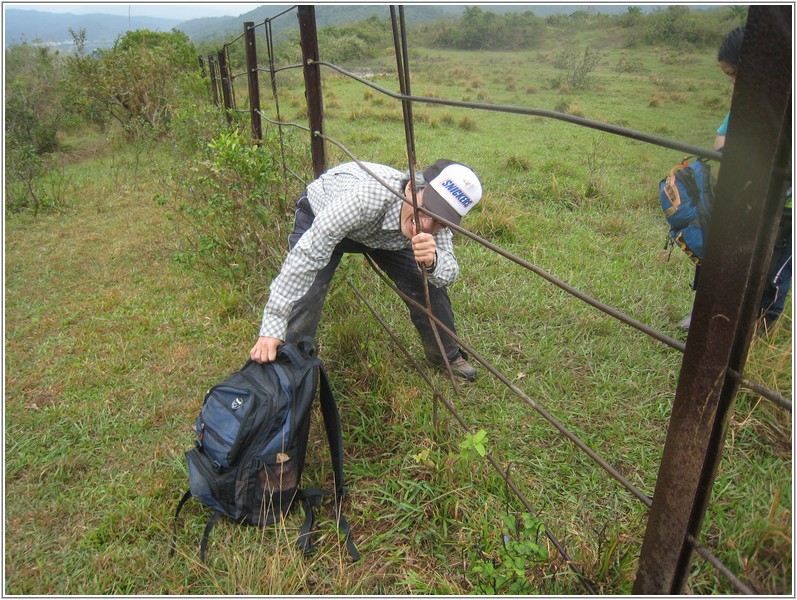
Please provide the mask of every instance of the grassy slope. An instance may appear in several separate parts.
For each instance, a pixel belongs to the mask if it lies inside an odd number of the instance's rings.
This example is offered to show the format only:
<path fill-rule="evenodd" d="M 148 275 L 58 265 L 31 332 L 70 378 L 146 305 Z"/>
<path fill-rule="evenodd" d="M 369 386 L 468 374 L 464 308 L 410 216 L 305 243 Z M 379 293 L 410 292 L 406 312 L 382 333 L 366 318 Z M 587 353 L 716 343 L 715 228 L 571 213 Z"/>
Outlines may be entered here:
<path fill-rule="evenodd" d="M 301 516 L 266 532 L 220 525 L 213 535 L 210 573 L 197 566 L 195 547 L 207 514 L 195 506 L 185 511 L 177 559 L 167 560 L 170 514 L 186 480 L 182 452 L 192 444 L 191 428 L 204 388 L 242 361 L 255 334 L 263 295 L 252 298 L 175 266 L 173 229 L 152 200 L 175 167 L 164 148 L 147 148 L 145 154 L 116 149 L 68 168 L 75 196 L 64 213 L 7 221 L 6 242 L 6 593 L 36 594 L 169 593 L 466 593 L 480 583 L 473 566 L 496 554 L 506 530 L 500 516 L 521 511 L 488 465 L 455 460 L 463 433 L 443 412 L 438 435 L 432 429 L 431 395 L 343 281 L 353 281 L 416 352 L 418 346 L 401 305 L 355 257 L 346 260 L 329 300 L 320 338 L 343 412 L 350 491 L 347 512 L 364 558 L 359 565 L 347 565 L 334 538 L 328 508 L 321 517 L 320 553 L 311 560 L 299 560 L 291 542 Z M 458 148 L 485 179 L 486 199 L 471 221 L 475 231 L 614 307 L 675 336 L 672 324 L 690 308 L 687 261 L 661 252 L 664 228 L 650 190 L 674 154 L 541 120 L 423 107 L 417 109 L 420 163 Z M 645 492 L 651 494 L 681 358 L 466 239 L 457 239 L 464 277 L 451 291 L 461 334 L 537 402 L 546 407 Z M 645 521 L 643 508 L 550 428 L 532 409 L 487 376 L 455 397 L 442 377 L 434 378 L 473 427 L 487 429 L 490 449 L 506 465 L 555 535 L 605 594 L 629 592 Z M 420 95 L 434 80 L 437 95 L 551 108 L 561 101 L 576 103 L 585 116 L 708 146 L 728 91 L 709 55 L 690 61 L 687 73 L 677 69 L 663 53 L 633 53 L 646 70 L 620 78 L 610 67 L 629 52 L 610 47 L 597 93 L 559 95 L 545 84 L 555 74 L 545 53 L 456 55 L 459 72 L 447 52 L 422 51 L 415 86 Z M 742 394 L 702 538 L 730 567 L 766 593 L 785 593 L 790 587 L 791 424 L 787 416 Z M 332 77 L 328 80 L 329 133 L 369 160 L 404 163 L 403 135 L 398 108 Z M 789 394 L 791 345 L 788 319 L 772 342 L 754 347 L 749 375 Z M 535 592 L 581 593 L 561 561 L 554 558 L 528 571 Z M 322 438 L 315 424 L 308 481 L 329 479 Z M 707 593 L 732 591 L 698 560 L 691 589 Z M 666 89 L 677 72 L 688 94 Z M 598 191 L 587 196 L 586 181 Z"/>

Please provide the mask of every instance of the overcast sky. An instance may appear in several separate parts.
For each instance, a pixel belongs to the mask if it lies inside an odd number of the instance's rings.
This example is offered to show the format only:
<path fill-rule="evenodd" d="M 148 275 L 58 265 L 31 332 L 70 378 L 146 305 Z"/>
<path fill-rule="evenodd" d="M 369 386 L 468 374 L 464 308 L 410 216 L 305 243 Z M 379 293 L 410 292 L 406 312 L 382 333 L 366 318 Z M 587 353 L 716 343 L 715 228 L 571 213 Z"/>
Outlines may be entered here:
<path fill-rule="evenodd" d="M 184 20 L 204 17 L 237 16 L 250 11 L 259 6 L 267 4 L 279 4 L 264 2 L 240 3 L 218 2 L 188 2 L 182 3 L 142 2 L 134 3 L 106 2 L 99 3 L 90 2 L 76 3 L 15 2 L 3 2 L 3 8 L 19 8 L 59 13 L 69 13 L 78 14 L 97 13 L 129 16 L 146 16 L 168 18 Z M 287 7 L 293 4 L 285 3 Z"/>

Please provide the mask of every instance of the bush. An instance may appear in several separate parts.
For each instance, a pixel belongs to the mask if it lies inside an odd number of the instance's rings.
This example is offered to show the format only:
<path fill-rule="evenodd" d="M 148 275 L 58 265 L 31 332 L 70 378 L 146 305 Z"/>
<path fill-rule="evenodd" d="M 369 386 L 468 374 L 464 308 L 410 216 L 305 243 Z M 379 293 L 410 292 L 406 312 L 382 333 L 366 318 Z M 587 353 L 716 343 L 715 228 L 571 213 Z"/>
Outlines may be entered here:
<path fill-rule="evenodd" d="M 204 102 L 200 100 L 196 103 L 186 103 L 175 108 L 170 123 L 170 138 L 178 155 L 189 161 L 205 152 L 218 133 L 226 128 L 227 124 L 224 111 L 210 102 L 206 97 Z M 190 97 L 187 92 L 185 97 Z"/>
<path fill-rule="evenodd" d="M 434 46 L 468 50 L 515 50 L 532 48 L 538 45 L 544 33 L 545 23 L 531 11 L 499 15 L 490 10 L 484 11 L 476 6 L 466 7 L 463 17 L 452 22 L 435 23 L 424 28 L 425 34 Z"/>
<path fill-rule="evenodd" d="M 7 144 L 5 151 L 5 213 L 7 217 L 23 212 L 32 212 L 35 217 L 41 212 L 48 212 L 59 209 L 65 205 L 68 195 L 72 189 L 72 180 L 63 169 L 55 167 L 50 156 L 41 156 L 31 144 Z"/>
<path fill-rule="evenodd" d="M 10 47 L 6 53 L 5 113 L 6 143 L 17 148 L 25 147 L 24 153 L 31 149 L 39 155 L 55 151 L 59 146 L 57 135 L 58 125 L 64 116 L 59 101 L 59 89 L 61 64 L 60 57 L 45 47 L 37 47 L 24 44 Z"/>
<path fill-rule="evenodd" d="M 60 201 L 45 189 L 43 178 L 50 169 L 45 156 L 59 149 L 58 126 L 67 118 L 60 103 L 61 68 L 62 58 L 48 48 L 22 44 L 9 47 L 6 52 L 5 71 L 5 148 L 4 164 L 6 174 L 5 187 L 5 212 L 6 216 L 30 209 L 36 215 L 42 210 L 56 206 Z"/>
<path fill-rule="evenodd" d="M 574 90 L 587 90 L 595 84 L 594 70 L 599 66 L 602 57 L 600 53 L 586 46 L 582 54 L 574 49 L 563 52 L 556 60 L 555 65 L 559 71 L 559 76 L 552 82 L 555 88 L 566 86 Z"/>
<path fill-rule="evenodd" d="M 185 171 L 190 181 L 182 181 L 172 198 L 163 197 L 157 198 L 162 205 L 171 206 L 189 228 L 180 228 L 181 250 L 176 257 L 181 261 L 237 282 L 267 279 L 269 273 L 278 268 L 285 253 L 285 245 L 292 215 L 288 200 L 293 198 L 283 171 L 277 136 L 267 136 L 263 144 L 257 145 L 237 129 L 219 135 L 207 146 L 203 157 Z"/>
<path fill-rule="evenodd" d="M 618 73 L 641 73 L 645 71 L 644 65 L 641 61 L 632 59 L 619 59 L 617 64 L 616 69 Z"/>
<path fill-rule="evenodd" d="M 85 31 L 72 32 L 78 51 L 67 60 L 67 84 L 68 98 L 72 107 L 90 121 L 103 124 L 110 121 L 117 121 L 130 138 L 134 139 L 143 133 L 162 134 L 167 128 L 175 106 L 186 100 L 179 93 L 179 82 L 186 76 L 197 76 L 196 50 L 186 35 L 178 31 L 166 33 L 138 29 L 119 37 L 110 50 L 99 50 L 91 55 L 84 54 Z"/>
<path fill-rule="evenodd" d="M 700 11 L 692 11 L 688 6 L 677 5 L 655 10 L 643 19 L 636 19 L 630 22 L 629 44 L 640 42 L 651 45 L 664 45 L 682 48 L 686 46 L 695 47 L 704 47 L 718 44 L 722 34 L 720 30 L 728 27 Z"/>
<path fill-rule="evenodd" d="M 322 60 L 338 64 L 375 57 L 381 49 L 392 45 L 392 32 L 388 22 L 373 15 L 367 19 L 350 25 L 324 27 L 318 30 L 319 50 Z"/>
<path fill-rule="evenodd" d="M 5 183 L 5 212 L 7 216 L 31 207 L 36 215 L 43 204 L 39 190 L 38 181 L 44 170 L 44 164 L 34 147 L 28 144 L 14 144 L 6 148 L 5 157 L 5 168 L 7 176 Z"/>

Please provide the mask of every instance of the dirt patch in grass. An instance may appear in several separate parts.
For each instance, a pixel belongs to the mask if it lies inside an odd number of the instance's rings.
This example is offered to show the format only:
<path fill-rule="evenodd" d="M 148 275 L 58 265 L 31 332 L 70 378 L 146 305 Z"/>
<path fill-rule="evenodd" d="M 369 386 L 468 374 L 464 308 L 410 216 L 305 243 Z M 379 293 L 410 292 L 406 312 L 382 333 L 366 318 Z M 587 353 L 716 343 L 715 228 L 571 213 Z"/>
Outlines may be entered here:
<path fill-rule="evenodd" d="M 66 142 L 62 150 L 51 155 L 49 159 L 51 166 L 58 168 L 62 168 L 98 158 L 107 150 L 107 142 L 104 137 L 98 136 L 93 136 L 74 141 Z"/>

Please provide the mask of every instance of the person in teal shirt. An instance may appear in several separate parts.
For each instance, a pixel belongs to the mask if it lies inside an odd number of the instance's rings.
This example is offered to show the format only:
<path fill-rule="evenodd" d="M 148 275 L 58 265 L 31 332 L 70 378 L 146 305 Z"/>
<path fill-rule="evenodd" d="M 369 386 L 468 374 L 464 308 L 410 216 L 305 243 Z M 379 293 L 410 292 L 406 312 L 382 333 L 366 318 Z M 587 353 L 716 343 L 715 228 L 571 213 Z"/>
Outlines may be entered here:
<path fill-rule="evenodd" d="M 764 328 L 760 333 L 767 333 L 781 315 L 791 286 L 792 272 L 792 190 L 790 185 L 786 194 L 785 203 L 775 242 L 760 304 L 760 316 Z M 737 27 L 726 36 L 720 46 L 717 56 L 718 63 L 723 72 L 730 77 L 732 85 L 735 85 L 737 69 L 740 61 L 741 49 L 744 33 L 744 27 Z M 717 130 L 714 145 L 715 150 L 721 151 L 725 144 L 730 113 L 728 113 Z M 691 320 L 691 313 L 679 323 L 679 328 L 688 330 Z M 696 268 L 693 290 L 697 287 L 699 276 L 699 267 Z"/>

